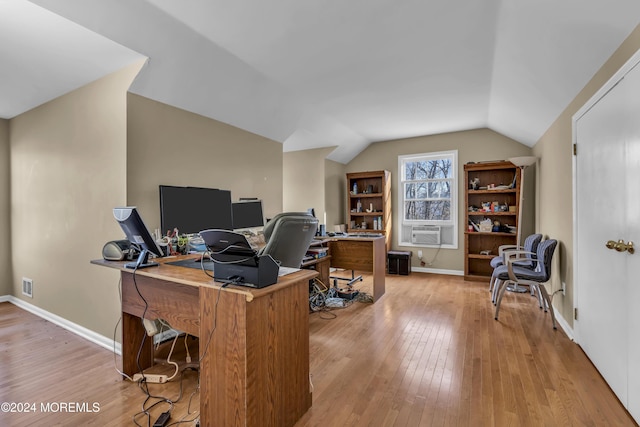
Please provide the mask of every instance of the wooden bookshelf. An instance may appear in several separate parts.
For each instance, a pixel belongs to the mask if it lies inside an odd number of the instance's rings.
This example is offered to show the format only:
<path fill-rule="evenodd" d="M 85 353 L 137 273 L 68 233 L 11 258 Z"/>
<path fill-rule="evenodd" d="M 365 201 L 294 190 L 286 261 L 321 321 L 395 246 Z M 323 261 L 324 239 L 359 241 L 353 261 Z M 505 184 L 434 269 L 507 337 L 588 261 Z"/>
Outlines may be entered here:
<path fill-rule="evenodd" d="M 390 250 L 392 225 L 391 214 L 391 175 L 388 170 L 377 171 L 346 173 L 348 201 L 347 199 L 347 233 L 380 234 L 385 236 L 386 251 Z"/>
<path fill-rule="evenodd" d="M 465 228 L 465 267 L 464 274 L 465 280 L 472 280 L 489 281 L 492 272 L 489 261 L 498 254 L 498 250 L 501 245 L 513 245 L 517 243 L 516 227 L 506 232 L 505 226 L 519 227 L 518 220 L 520 185 L 520 176 L 518 168 L 510 162 L 506 161 L 499 162 L 473 163 L 464 165 L 466 185 L 465 198 L 465 209 L 467 221 Z M 497 220 L 502 227 L 499 231 L 478 231 L 474 228 L 470 230 L 469 225 L 471 221 L 477 224 L 484 219 L 489 219 L 492 224 Z M 470 181 L 479 178 L 478 189 L 471 188 Z M 491 211 L 484 211 L 488 205 Z M 480 254 L 488 250 L 490 254 Z"/>

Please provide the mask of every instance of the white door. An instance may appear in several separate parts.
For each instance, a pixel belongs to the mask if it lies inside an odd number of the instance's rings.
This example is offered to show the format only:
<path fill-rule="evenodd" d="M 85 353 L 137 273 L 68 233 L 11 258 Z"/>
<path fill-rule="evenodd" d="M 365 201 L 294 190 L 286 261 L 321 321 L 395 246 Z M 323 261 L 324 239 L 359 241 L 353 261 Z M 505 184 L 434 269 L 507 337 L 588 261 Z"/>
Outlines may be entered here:
<path fill-rule="evenodd" d="M 574 272 L 578 317 L 575 323 L 576 339 L 613 390 L 635 419 L 640 421 L 640 370 L 636 366 L 640 361 L 640 290 L 638 286 L 640 267 L 640 253 L 633 255 L 628 252 L 606 248 L 605 243 L 610 240 L 639 241 L 640 231 L 640 67 L 635 67 L 620 79 L 610 91 L 586 107 L 577 118 L 575 125 L 575 140 L 577 144 L 576 168 L 575 245 L 576 260 Z"/>

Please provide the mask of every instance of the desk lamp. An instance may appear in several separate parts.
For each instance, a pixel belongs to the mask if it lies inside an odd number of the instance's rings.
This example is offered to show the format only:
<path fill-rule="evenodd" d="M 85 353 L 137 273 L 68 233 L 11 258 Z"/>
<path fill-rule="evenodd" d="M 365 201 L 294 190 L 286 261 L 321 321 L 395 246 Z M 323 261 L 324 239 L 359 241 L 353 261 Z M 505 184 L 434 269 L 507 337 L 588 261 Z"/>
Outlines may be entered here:
<path fill-rule="evenodd" d="M 532 156 L 523 156 L 510 158 L 508 160 L 520 169 L 520 190 L 518 212 L 517 235 L 517 239 L 516 243 L 519 248 L 522 247 L 521 236 L 522 238 L 522 219 L 523 211 L 524 193 L 525 171 L 526 168 L 536 163 L 538 157 Z M 522 293 L 527 291 L 526 287 L 518 286 L 514 284 L 507 287 L 508 290 Z"/>

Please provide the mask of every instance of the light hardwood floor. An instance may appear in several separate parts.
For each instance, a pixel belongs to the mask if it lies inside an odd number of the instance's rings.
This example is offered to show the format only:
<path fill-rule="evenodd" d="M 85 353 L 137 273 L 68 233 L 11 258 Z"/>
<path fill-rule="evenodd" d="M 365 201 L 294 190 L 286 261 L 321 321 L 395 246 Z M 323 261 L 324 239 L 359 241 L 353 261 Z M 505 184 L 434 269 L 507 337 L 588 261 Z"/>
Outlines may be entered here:
<path fill-rule="evenodd" d="M 465 282 L 457 277 L 413 273 L 409 276 L 387 276 L 387 294 L 374 304 L 355 303 L 349 308 L 310 314 L 310 367 L 313 385 L 313 406 L 295 426 L 632 426 L 636 425 L 578 346 L 569 340 L 561 330 L 552 330 L 550 316 L 538 309 L 535 300 L 527 294 L 506 294 L 503 302 L 500 321 L 495 321 L 486 283 Z M 91 425 L 106 426 L 133 425 L 132 416 L 140 410 L 146 395 L 134 384 L 122 381 L 114 368 L 114 354 L 8 303 L 0 305 L 0 402 L 37 403 L 37 412 L 20 414 L 0 412 L 0 426 L 58 425 L 67 426 Z M 188 372 L 183 383 L 183 397 L 172 412 L 172 421 L 194 418 L 198 413 L 187 414 L 188 402 L 197 385 L 197 375 Z M 99 405 L 99 412 L 41 412 L 40 403 L 82 402 Z M 179 382 L 149 386 L 152 394 L 173 398 L 179 395 Z M 164 404 L 151 410 L 151 422 L 169 406 Z M 355 286 L 367 291 L 371 285 L 370 277 L 365 275 L 365 282 Z M 184 356 L 184 345 L 178 345 L 177 361 Z M 197 393 L 190 408 L 198 408 Z M 146 417 L 138 417 L 138 423 L 147 425 Z M 157 366 L 159 370 L 171 371 L 168 366 Z"/>

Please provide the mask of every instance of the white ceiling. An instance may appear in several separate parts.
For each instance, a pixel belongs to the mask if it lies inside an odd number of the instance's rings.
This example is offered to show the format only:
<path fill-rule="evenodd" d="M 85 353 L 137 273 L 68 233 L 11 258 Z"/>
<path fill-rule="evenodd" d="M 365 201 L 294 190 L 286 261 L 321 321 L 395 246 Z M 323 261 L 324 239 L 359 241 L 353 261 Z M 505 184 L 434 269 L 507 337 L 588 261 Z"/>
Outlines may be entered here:
<path fill-rule="evenodd" d="M 640 21 L 640 3 L 636 0 L 309 0 L 31 0 L 0 0 L 0 117 L 10 118 L 147 56 L 149 60 L 130 88 L 131 92 L 225 122 L 283 143 L 285 151 L 336 146 L 329 159 L 347 163 L 371 142 L 485 127 L 532 146 Z"/>

